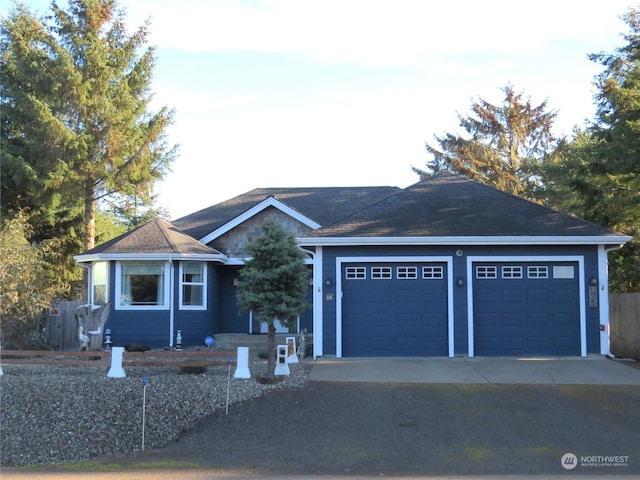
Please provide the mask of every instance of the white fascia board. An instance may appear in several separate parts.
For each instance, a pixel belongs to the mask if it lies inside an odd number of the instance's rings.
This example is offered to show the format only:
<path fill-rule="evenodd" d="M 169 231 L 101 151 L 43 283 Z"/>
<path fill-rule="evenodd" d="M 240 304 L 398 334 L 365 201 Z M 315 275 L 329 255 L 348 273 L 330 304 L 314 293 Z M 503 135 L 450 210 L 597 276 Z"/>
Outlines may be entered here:
<path fill-rule="evenodd" d="M 315 230 L 322 226 L 271 196 L 232 220 L 199 240 L 202 244 L 207 244 L 222 235 L 243 223 L 257 214 L 269 207 L 273 207 L 295 219 L 312 229 Z"/>
<path fill-rule="evenodd" d="M 465 236 L 461 237 L 302 237 L 297 239 L 300 246 L 348 246 L 357 245 L 361 246 L 370 245 L 587 245 L 622 245 L 631 240 L 630 236 L 611 237 L 607 236 L 510 236 L 500 237 L 478 236 Z"/>
<path fill-rule="evenodd" d="M 220 254 L 92 254 L 88 255 L 77 255 L 73 257 L 76 263 L 111 260 L 126 261 L 162 261 L 181 260 L 204 261 L 219 261 L 224 263 L 228 260 L 226 255 Z"/>

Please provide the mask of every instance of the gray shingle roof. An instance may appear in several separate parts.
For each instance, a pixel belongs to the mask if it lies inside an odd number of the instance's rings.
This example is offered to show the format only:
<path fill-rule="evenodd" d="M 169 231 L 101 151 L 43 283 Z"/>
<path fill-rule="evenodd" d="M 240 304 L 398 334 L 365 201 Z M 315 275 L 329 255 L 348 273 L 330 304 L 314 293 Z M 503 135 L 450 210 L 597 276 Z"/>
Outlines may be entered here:
<path fill-rule="evenodd" d="M 624 242 L 627 237 L 600 226 L 528 201 L 486 185 L 446 172 L 442 172 L 404 189 L 393 187 L 259 188 L 171 222 L 157 219 L 82 254 L 196 254 L 203 255 L 220 254 L 215 250 L 197 241 L 229 222 L 271 196 L 321 225 L 320 229 L 309 232 L 306 236 L 309 242 L 312 238 L 480 237 L 610 237 L 611 243 Z"/>
<path fill-rule="evenodd" d="M 155 219 L 137 228 L 84 253 L 85 255 L 98 254 L 184 254 L 190 255 L 197 254 L 203 255 L 220 253 L 214 249 L 202 244 L 195 239 L 181 232 L 169 222 L 162 219 Z"/>
<path fill-rule="evenodd" d="M 480 183 L 446 172 L 441 172 L 355 213 L 333 224 L 309 233 L 307 237 L 400 237 L 531 236 L 621 236 L 611 230 L 531 202 Z"/>
<path fill-rule="evenodd" d="M 270 197 L 274 198 L 292 208 L 308 218 L 321 225 L 329 225 L 372 204 L 389 197 L 401 190 L 397 187 L 328 187 L 306 188 L 258 188 L 220 203 L 173 221 L 172 223 L 182 231 L 195 238 L 200 239 L 231 221 L 243 213 Z"/>

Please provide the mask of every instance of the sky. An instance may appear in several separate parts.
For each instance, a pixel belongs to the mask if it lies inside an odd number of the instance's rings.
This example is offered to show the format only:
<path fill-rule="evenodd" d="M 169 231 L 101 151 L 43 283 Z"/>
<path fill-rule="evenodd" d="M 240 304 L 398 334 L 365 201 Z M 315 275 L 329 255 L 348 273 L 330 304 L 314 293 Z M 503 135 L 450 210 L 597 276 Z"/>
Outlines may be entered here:
<path fill-rule="evenodd" d="M 546 100 L 549 111 L 557 111 L 555 135 L 569 135 L 595 116 L 593 79 L 604 67 L 588 59 L 589 53 L 612 52 L 626 43 L 620 35 L 628 31 L 620 16 L 637 4 L 630 0 L 539 0 L 535 2 L 508 0 L 207 0 L 119 0 L 127 12 L 126 23 L 132 29 L 150 20 L 149 44 L 157 47 L 152 109 L 168 106 L 175 109 L 174 123 L 167 132 L 170 145 L 179 144 L 179 155 L 165 179 L 157 188 L 157 205 L 168 210 L 173 220 L 259 187 L 386 186 L 405 187 L 419 181 L 411 167 L 425 168 L 429 159 L 424 143 L 437 146 L 434 135 L 464 134 L 457 117 L 470 115 L 472 102 L 480 98 L 501 105 L 504 86 L 511 85 L 536 105 Z M 47 13 L 49 0 L 21 0 L 34 11 Z M 10 0 L 0 0 L 0 15 L 9 11 Z"/>

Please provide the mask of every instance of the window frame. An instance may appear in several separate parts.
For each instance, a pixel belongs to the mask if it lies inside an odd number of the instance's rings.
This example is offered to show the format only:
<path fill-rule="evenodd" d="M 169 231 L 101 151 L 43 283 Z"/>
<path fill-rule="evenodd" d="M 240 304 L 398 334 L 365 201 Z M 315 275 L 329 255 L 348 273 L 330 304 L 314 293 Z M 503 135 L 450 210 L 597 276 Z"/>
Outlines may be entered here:
<path fill-rule="evenodd" d="M 345 280 L 367 280 L 367 271 L 366 267 L 362 266 L 346 266 L 345 269 Z"/>
<path fill-rule="evenodd" d="M 179 310 L 207 310 L 207 262 L 188 261 L 186 262 L 180 262 L 179 267 Z M 188 285 L 195 286 L 200 286 L 202 289 L 202 305 L 184 305 L 184 287 Z M 199 265 L 202 269 L 202 282 L 185 282 L 183 277 L 184 271 L 184 267 L 188 265 Z"/>
<path fill-rule="evenodd" d="M 549 279 L 549 266 L 531 265 L 527 267 L 527 279 Z"/>
<path fill-rule="evenodd" d="M 507 280 L 516 280 L 524 278 L 524 274 L 523 267 L 519 265 L 503 265 L 500 270 L 501 270 L 501 278 Z"/>
<path fill-rule="evenodd" d="M 135 260 L 129 261 L 116 261 L 115 296 L 115 308 L 119 310 L 169 310 L 171 302 L 170 297 L 171 293 L 170 288 L 170 275 L 171 271 L 169 262 L 160 260 L 153 261 Z M 136 305 L 124 304 L 122 301 L 123 275 L 123 266 L 134 264 L 155 265 L 162 266 L 163 278 L 163 303 L 154 305 Z"/>
<path fill-rule="evenodd" d="M 475 265 L 475 279 L 498 279 L 498 267 L 494 265 Z"/>
<path fill-rule="evenodd" d="M 396 278 L 400 280 L 414 280 L 418 279 L 418 266 L 396 266 Z"/>
<path fill-rule="evenodd" d="M 388 266 L 371 266 L 371 279 L 376 280 L 386 280 L 393 279 L 393 272 L 392 267 Z"/>
<path fill-rule="evenodd" d="M 107 260 L 101 260 L 93 263 L 91 270 L 91 292 L 90 290 L 91 297 L 90 301 L 92 305 L 104 305 L 109 302 L 109 280 L 110 262 Z M 96 282 L 96 268 L 100 263 L 100 265 L 104 264 L 105 268 L 104 277 L 105 275 L 104 283 L 100 283 Z M 104 303 L 96 303 L 96 286 L 101 286 L 104 286 Z"/>
<path fill-rule="evenodd" d="M 444 279 L 444 267 L 439 265 L 433 266 L 426 266 L 426 265 L 422 267 L 422 279 L 429 280 L 439 280 Z"/>

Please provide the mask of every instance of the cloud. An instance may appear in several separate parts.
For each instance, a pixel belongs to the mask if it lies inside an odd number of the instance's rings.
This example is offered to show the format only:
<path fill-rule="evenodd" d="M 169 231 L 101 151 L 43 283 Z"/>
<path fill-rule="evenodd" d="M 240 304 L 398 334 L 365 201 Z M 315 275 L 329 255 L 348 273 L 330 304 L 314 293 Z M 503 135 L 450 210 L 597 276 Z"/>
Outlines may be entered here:
<path fill-rule="evenodd" d="M 555 40 L 570 39 L 584 40 L 601 38 L 619 32 L 623 26 L 617 17 L 627 10 L 628 0 L 608 0 L 604 15 L 602 3 L 593 1 L 559 1 L 517 2 L 502 0 L 433 2 L 422 0 L 330 0 L 315 1 L 281 0 L 247 1 L 185 0 L 131 0 L 128 10 L 132 18 L 141 19 L 151 16 L 152 41 L 159 46 L 193 52 L 236 51 L 269 52 L 299 54 L 325 62 L 349 62 L 372 66 L 385 65 L 420 65 L 432 62 L 445 55 L 486 51 L 527 54 L 538 52 Z"/>

